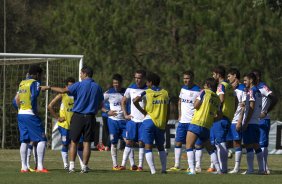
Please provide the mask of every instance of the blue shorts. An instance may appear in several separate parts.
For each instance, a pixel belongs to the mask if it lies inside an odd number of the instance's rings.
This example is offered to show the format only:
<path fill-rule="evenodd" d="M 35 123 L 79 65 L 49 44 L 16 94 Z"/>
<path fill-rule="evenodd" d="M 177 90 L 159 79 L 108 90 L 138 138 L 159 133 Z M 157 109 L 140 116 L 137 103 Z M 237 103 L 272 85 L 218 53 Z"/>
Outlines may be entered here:
<path fill-rule="evenodd" d="M 27 142 L 31 141 L 34 142 L 47 141 L 45 134 L 45 132 L 43 126 L 39 117 L 35 115 L 19 114 L 18 115 L 18 123 L 20 134 L 20 142 Z"/>
<path fill-rule="evenodd" d="M 176 142 L 180 142 L 184 144 L 186 143 L 186 137 L 187 133 L 190 123 L 180 123 L 179 121 L 178 126 L 176 130 L 175 141 Z"/>
<path fill-rule="evenodd" d="M 215 144 L 219 144 L 223 142 L 226 142 L 227 140 L 227 136 L 230 126 L 230 121 L 225 117 L 220 120 L 213 123 L 212 129 L 213 133 L 213 138 L 215 142 Z"/>
<path fill-rule="evenodd" d="M 131 120 L 126 123 L 126 138 L 127 140 L 131 140 L 136 142 L 138 141 L 142 141 L 142 125 L 143 127 L 142 123 L 135 123 L 135 122 Z"/>
<path fill-rule="evenodd" d="M 238 141 L 242 139 L 242 131 L 239 131 L 239 133 L 236 129 L 236 123 L 232 123 L 229 130 L 227 137 L 227 141 Z"/>
<path fill-rule="evenodd" d="M 61 135 L 61 139 L 62 143 L 64 146 L 68 146 L 70 142 L 69 131 L 69 130 L 64 128 L 60 126 L 58 126 L 58 131 L 59 131 Z"/>
<path fill-rule="evenodd" d="M 259 143 L 259 138 L 260 134 L 259 129 L 259 125 L 257 124 L 249 124 L 246 130 L 242 132 L 243 138 L 243 143 L 246 144 L 250 144 Z"/>
<path fill-rule="evenodd" d="M 120 137 L 122 136 L 124 139 L 126 136 L 126 120 L 114 120 L 110 118 L 109 117 L 107 122 L 109 130 L 111 144 L 117 144 Z"/>
<path fill-rule="evenodd" d="M 204 127 L 199 126 L 194 124 L 190 124 L 190 127 L 189 125 L 188 131 L 189 131 L 197 135 L 199 140 L 200 142 L 201 140 L 201 144 L 200 144 L 201 146 L 202 142 L 204 142 L 208 140 L 209 140 L 210 136 L 210 130 Z M 199 145 L 197 142 L 194 144 Z"/>
<path fill-rule="evenodd" d="M 271 125 L 270 123 L 270 119 L 263 119 L 259 121 L 259 125 L 260 135 L 259 143 L 261 147 L 268 147 L 269 143 L 269 133 Z"/>
<path fill-rule="evenodd" d="M 146 144 L 153 145 L 154 139 L 157 146 L 163 146 L 165 141 L 165 130 L 163 130 L 155 126 L 155 125 L 151 119 L 147 119 L 143 121 L 143 142 Z"/>

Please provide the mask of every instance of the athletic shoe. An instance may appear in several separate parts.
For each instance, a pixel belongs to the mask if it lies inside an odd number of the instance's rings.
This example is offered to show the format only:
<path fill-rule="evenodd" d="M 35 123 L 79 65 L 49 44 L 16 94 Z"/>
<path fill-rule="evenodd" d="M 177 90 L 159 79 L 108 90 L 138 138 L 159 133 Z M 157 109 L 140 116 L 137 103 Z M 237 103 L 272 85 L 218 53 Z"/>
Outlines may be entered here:
<path fill-rule="evenodd" d="M 87 173 L 88 173 L 88 171 L 85 167 L 84 169 L 81 169 L 80 173 L 84 173 L 82 174 Z"/>
<path fill-rule="evenodd" d="M 37 173 L 48 173 L 49 171 L 45 168 L 41 169 L 43 170 L 36 170 Z"/>
<path fill-rule="evenodd" d="M 196 173 L 201 173 L 202 169 L 201 171 L 201 167 L 196 167 L 195 170 Z"/>
<path fill-rule="evenodd" d="M 196 172 L 189 172 L 191 171 L 187 172 L 188 175 L 196 175 Z"/>
<path fill-rule="evenodd" d="M 176 167 L 172 167 L 167 170 L 169 172 L 176 172 L 182 170 L 180 168 Z"/>
<path fill-rule="evenodd" d="M 126 170 L 126 167 L 124 166 L 120 166 L 119 165 L 118 170 Z"/>
<path fill-rule="evenodd" d="M 167 171 L 161 171 L 161 174 L 167 174 Z"/>
<path fill-rule="evenodd" d="M 91 171 L 91 167 L 90 169 L 87 165 L 86 167 L 86 171 L 89 172 Z"/>
<path fill-rule="evenodd" d="M 219 175 L 226 174 L 228 173 L 224 173 L 220 171 L 216 171 L 214 172 L 210 172 L 213 174 Z"/>
<path fill-rule="evenodd" d="M 258 171 L 258 175 L 266 175 L 268 174 L 264 171 Z"/>
<path fill-rule="evenodd" d="M 66 166 L 65 165 L 64 170 L 68 170 L 69 168 L 70 167 Z"/>
<path fill-rule="evenodd" d="M 249 170 L 246 171 L 240 174 L 245 175 L 254 174 L 254 171 L 247 171 Z"/>
<path fill-rule="evenodd" d="M 139 168 L 135 165 L 134 165 L 130 168 L 131 171 L 135 171 Z"/>
<path fill-rule="evenodd" d="M 190 168 L 187 168 L 186 171 L 187 173 L 190 172 Z"/>
<path fill-rule="evenodd" d="M 120 166 L 115 166 L 111 169 L 114 171 L 116 171 L 120 170 L 119 167 Z"/>
<path fill-rule="evenodd" d="M 20 172 L 23 173 L 28 173 L 30 171 L 27 169 L 25 170 L 21 169 Z"/>
<path fill-rule="evenodd" d="M 139 172 L 143 171 L 143 168 L 142 167 L 138 167 L 136 171 L 140 171 Z"/>
<path fill-rule="evenodd" d="M 75 173 L 76 172 L 74 168 L 72 169 L 71 169 L 67 172 L 70 173 Z"/>
<path fill-rule="evenodd" d="M 208 168 L 207 172 L 210 172 L 211 173 L 216 171 L 216 169 L 214 168 Z"/>
<path fill-rule="evenodd" d="M 239 172 L 239 170 L 238 169 L 234 169 L 228 172 L 230 174 L 238 174 Z"/>
<path fill-rule="evenodd" d="M 269 169 L 267 169 L 266 172 L 267 175 L 270 175 L 271 173 Z"/>
<path fill-rule="evenodd" d="M 34 172 L 37 171 L 31 168 L 28 168 L 29 172 Z"/>

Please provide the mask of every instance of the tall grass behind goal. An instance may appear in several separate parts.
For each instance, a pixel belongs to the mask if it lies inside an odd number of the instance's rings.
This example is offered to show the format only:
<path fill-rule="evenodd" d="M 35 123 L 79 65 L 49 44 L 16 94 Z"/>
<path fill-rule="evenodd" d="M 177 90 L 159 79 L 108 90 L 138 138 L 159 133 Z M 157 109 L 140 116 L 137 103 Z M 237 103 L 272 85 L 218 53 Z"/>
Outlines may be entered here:
<path fill-rule="evenodd" d="M 79 78 L 79 74 L 83 64 L 83 55 L 64 55 L 42 54 L 27 54 L 5 53 L 0 53 L 0 136 L 0 144 L 2 148 L 19 148 L 19 133 L 17 119 L 17 110 L 12 106 L 12 102 L 17 92 L 19 84 L 22 80 L 26 78 L 30 65 L 35 64 L 40 65 L 43 70 L 41 82 L 41 85 L 47 85 L 65 87 L 64 80 L 69 77 L 74 77 L 78 82 Z M 48 113 L 47 107 L 49 103 L 56 95 L 56 93 L 50 91 L 48 92 L 40 92 L 38 99 L 38 107 L 39 115 L 41 118 L 45 128 L 45 132 L 49 140 L 51 139 L 52 129 L 52 119 Z M 59 104 L 56 108 L 59 109 Z"/>

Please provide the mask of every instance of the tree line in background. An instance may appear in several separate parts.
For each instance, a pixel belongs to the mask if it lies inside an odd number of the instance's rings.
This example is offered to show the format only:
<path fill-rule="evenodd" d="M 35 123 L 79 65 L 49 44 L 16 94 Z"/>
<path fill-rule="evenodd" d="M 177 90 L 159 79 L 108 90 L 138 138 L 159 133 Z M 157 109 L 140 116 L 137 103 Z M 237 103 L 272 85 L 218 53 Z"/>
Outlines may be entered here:
<path fill-rule="evenodd" d="M 161 85 L 170 91 L 170 96 L 177 99 L 182 82 L 182 72 L 189 69 L 194 70 L 196 83 L 201 84 L 205 78 L 210 77 L 212 69 L 217 65 L 222 65 L 227 68 L 234 67 L 239 68 L 242 74 L 248 73 L 253 69 L 261 69 L 263 73 L 263 79 L 273 90 L 280 100 L 282 96 L 282 65 L 280 61 L 282 57 L 282 23 L 281 16 L 282 0 L 255 0 L 251 1 L 223 0 L 134 0 L 98 0 L 94 1 L 88 0 L 76 1 L 26 0 L 22 1 L 10 0 L 6 2 L 7 30 L 7 52 L 20 53 L 73 54 L 81 54 L 85 56 L 84 61 L 95 69 L 94 79 L 105 88 L 111 83 L 111 76 L 115 73 L 120 73 L 125 77 L 125 86 L 132 82 L 134 70 L 141 68 L 158 73 L 162 79 Z M 272 114 L 272 119 L 282 119 L 282 115 L 279 111 L 282 107 L 281 99 Z M 3 32 L 3 8 L 0 8 L 0 32 Z M 0 52 L 3 52 L 3 33 L 0 38 Z"/>

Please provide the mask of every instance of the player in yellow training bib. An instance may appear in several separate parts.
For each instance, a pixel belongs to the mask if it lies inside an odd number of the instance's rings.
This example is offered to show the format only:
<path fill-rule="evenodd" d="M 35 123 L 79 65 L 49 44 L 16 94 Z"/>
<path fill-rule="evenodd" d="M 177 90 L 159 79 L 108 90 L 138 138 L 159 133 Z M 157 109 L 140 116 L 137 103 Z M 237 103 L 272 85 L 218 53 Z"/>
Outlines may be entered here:
<path fill-rule="evenodd" d="M 198 137 L 203 143 L 203 145 L 207 150 L 211 157 L 213 163 L 216 167 L 217 173 L 221 175 L 221 170 L 218 162 L 217 155 L 215 151 L 215 148 L 211 145 L 210 140 L 210 128 L 211 128 L 215 118 L 217 118 L 219 113 L 220 100 L 219 99 L 215 92 L 216 91 L 217 83 L 213 78 L 208 78 L 205 82 L 204 88 L 199 95 L 194 103 L 195 112 L 192 120 L 188 129 L 186 140 L 186 149 L 188 161 L 189 166 L 190 170 L 187 174 L 192 175 L 196 174 L 195 169 L 195 164 L 194 166 L 195 161 L 193 148 Z"/>
<path fill-rule="evenodd" d="M 146 159 L 151 171 L 151 175 L 156 173 L 156 171 L 152 152 L 152 148 L 154 140 L 158 149 L 162 167 L 162 173 L 166 173 L 166 167 L 167 157 L 166 153 L 164 149 L 164 145 L 165 137 L 164 139 L 166 125 L 168 120 L 169 106 L 169 97 L 167 91 L 159 87 L 160 82 L 160 78 L 157 74 L 153 73 L 149 73 L 146 78 L 148 79 L 146 85 L 150 88 L 146 90 L 139 96 L 138 96 L 133 100 L 136 107 L 141 113 L 145 115 L 143 122 L 143 133 L 142 139 L 145 144 L 145 155 Z M 139 103 L 143 99 L 145 102 L 145 109 L 142 108 Z"/>

